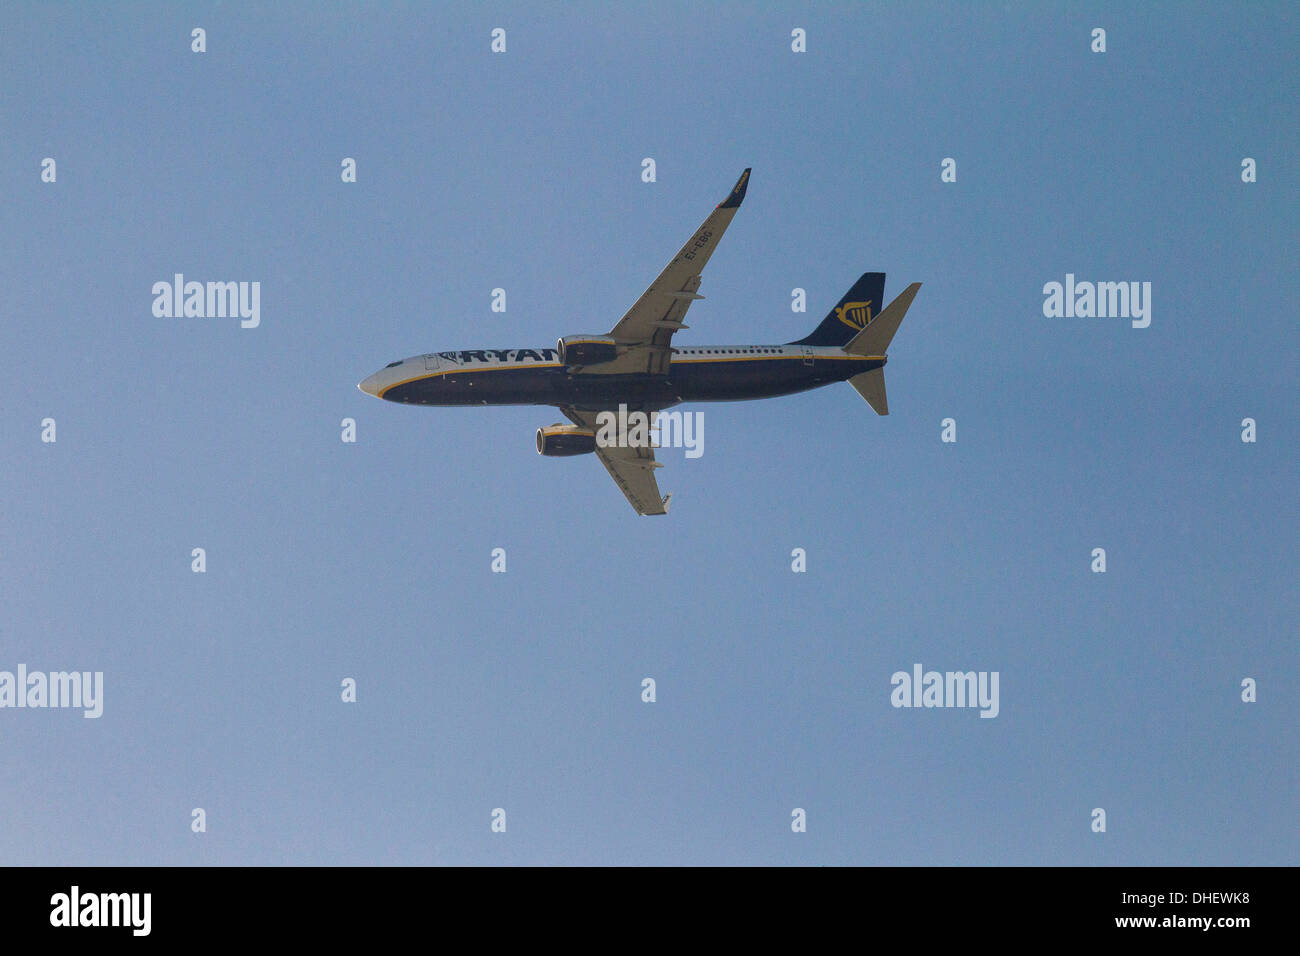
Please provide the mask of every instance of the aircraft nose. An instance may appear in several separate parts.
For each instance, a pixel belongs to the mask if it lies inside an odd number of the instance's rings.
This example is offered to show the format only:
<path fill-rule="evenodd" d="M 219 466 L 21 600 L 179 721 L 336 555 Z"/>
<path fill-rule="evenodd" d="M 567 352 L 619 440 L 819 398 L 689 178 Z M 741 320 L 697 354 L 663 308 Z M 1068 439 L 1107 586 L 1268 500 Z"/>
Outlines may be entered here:
<path fill-rule="evenodd" d="M 375 373 L 368 377 L 358 384 L 358 389 L 368 394 L 380 398 L 380 394 L 382 373 Z"/>

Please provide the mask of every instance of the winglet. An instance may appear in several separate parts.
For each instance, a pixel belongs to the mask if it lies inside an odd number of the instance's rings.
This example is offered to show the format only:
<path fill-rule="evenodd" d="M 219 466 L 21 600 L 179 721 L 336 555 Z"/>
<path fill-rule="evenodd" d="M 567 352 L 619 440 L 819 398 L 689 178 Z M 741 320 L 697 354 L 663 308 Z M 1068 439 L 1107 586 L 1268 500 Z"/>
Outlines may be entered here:
<path fill-rule="evenodd" d="M 728 198 L 721 203 L 717 208 L 722 209 L 738 207 L 744 199 L 746 192 L 750 174 L 752 168 L 746 168 L 740 177 Z"/>

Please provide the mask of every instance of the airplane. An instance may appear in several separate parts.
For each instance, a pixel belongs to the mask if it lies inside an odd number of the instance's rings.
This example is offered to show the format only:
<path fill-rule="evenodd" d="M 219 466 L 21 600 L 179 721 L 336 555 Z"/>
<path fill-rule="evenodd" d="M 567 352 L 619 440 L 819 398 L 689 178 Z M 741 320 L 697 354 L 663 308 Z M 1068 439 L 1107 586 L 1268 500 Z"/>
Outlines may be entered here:
<path fill-rule="evenodd" d="M 594 452 L 639 515 L 667 514 L 671 497 L 660 495 L 654 471 L 661 467 L 649 442 L 621 444 L 597 441 L 601 413 L 613 413 L 621 407 L 651 416 L 678 403 L 752 400 L 787 395 L 847 380 L 880 416 L 889 414 L 883 374 L 887 349 L 921 284 L 912 283 L 883 310 L 884 273 L 864 273 L 809 336 L 781 345 L 674 346 L 673 334 L 689 328 L 682 322 L 689 307 L 700 296 L 701 272 L 746 196 L 751 169 L 746 168 L 728 196 L 711 213 L 653 283 L 606 335 L 573 335 L 560 338 L 556 348 L 480 349 L 434 352 L 394 361 L 359 383 L 358 388 L 369 395 L 402 404 L 444 406 L 493 405 L 554 405 L 572 422 L 537 429 L 536 448 L 544 456 L 563 457 Z"/>

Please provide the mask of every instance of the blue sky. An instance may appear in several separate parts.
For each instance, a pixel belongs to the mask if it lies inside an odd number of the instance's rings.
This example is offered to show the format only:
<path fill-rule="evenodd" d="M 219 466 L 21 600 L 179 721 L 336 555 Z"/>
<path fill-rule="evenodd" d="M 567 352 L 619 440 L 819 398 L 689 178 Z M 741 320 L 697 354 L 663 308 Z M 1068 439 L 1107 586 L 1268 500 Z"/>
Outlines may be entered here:
<path fill-rule="evenodd" d="M 658 5 L 8 5 L 0 15 L 0 168 L 5 169 L 0 507 L 0 669 L 104 671 L 104 713 L 0 709 L 0 860 L 18 864 L 1296 864 L 1298 779 L 1296 609 L 1297 12 L 1288 4 L 1090 4 Z M 706 405 L 703 457 L 660 451 L 671 516 L 638 519 L 596 460 L 539 458 L 532 433 L 561 416 L 547 408 L 418 409 L 377 402 L 354 385 L 391 359 L 442 348 L 537 346 L 611 328 L 748 165 L 754 168 L 746 202 L 709 265 L 680 344 L 789 341 L 808 333 L 863 270 L 888 272 L 887 297 L 925 283 L 890 351 L 887 419 L 842 385 L 766 402 Z M 1000 713 L 891 707 L 891 674 L 913 667 L 1000 673 Z M 193 279 L 260 281 L 262 322 L 153 316 L 151 286 L 180 272 Z M 1065 278 L 1152 282 L 1152 321 L 1044 318 L 1042 287 Z M 507 53 L 489 52 L 491 28 L 506 29 Z M 340 182 L 342 157 L 357 159 L 358 182 Z M 1092 548 L 1106 548 L 1107 573 L 1089 572 Z M 794 287 L 807 289 L 808 313 L 790 312 Z M 207 53 L 190 52 L 192 28 L 207 30 Z M 342 418 L 357 420 L 357 443 L 340 442 Z M 489 831 L 494 807 L 507 809 L 507 833 Z M 807 833 L 791 833 L 792 808 L 807 810 Z M 1088 50 L 1096 26 L 1107 29 L 1107 53 Z M 507 573 L 489 572 L 495 547 L 507 549 Z M 1242 157 L 1256 159 L 1258 182 L 1241 182 Z M 790 51 L 793 28 L 807 30 L 808 53 Z M 357 680 L 357 703 L 340 701 L 342 678 Z M 40 182 L 42 158 L 57 160 L 57 182 Z M 957 160 L 957 182 L 940 182 L 942 158 Z M 190 572 L 193 547 L 206 548 L 207 572 Z M 207 833 L 190 832 L 192 808 L 205 808 Z M 642 158 L 656 159 L 657 182 L 640 182 Z M 942 419 L 956 419 L 957 443 L 940 442 Z M 1256 704 L 1239 699 L 1245 677 L 1259 682 Z M 1240 441 L 1244 417 L 1257 420 L 1258 442 Z M 791 572 L 792 549 L 806 549 L 808 572 Z M 657 702 L 640 701 L 642 678 L 657 681 Z M 507 312 L 489 310 L 495 287 L 507 289 Z"/>

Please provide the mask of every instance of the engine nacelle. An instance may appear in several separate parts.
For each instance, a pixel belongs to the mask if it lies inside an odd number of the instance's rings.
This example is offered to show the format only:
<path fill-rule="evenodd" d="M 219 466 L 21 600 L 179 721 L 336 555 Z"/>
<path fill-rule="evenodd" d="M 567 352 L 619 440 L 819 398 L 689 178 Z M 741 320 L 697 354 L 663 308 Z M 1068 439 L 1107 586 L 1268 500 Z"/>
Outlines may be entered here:
<path fill-rule="evenodd" d="M 594 430 L 575 425 L 554 424 L 556 425 L 539 428 L 536 435 L 537 453 L 547 456 L 559 457 L 593 453 L 596 449 L 596 438 Z"/>
<path fill-rule="evenodd" d="M 605 336 L 589 336 L 577 335 L 562 337 L 557 344 L 561 363 L 567 366 L 585 366 L 610 361 L 617 357 L 618 351 L 615 339 Z"/>

